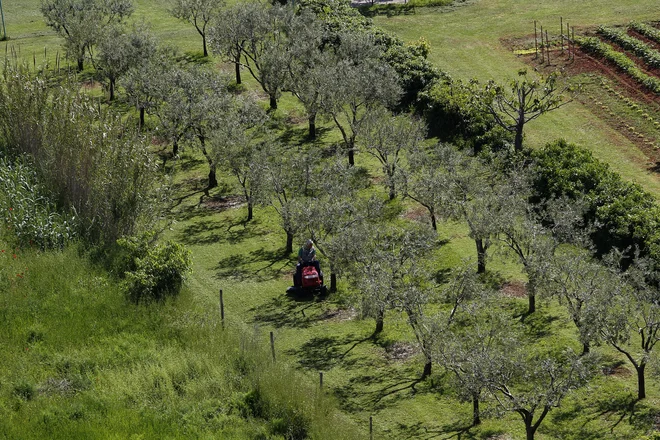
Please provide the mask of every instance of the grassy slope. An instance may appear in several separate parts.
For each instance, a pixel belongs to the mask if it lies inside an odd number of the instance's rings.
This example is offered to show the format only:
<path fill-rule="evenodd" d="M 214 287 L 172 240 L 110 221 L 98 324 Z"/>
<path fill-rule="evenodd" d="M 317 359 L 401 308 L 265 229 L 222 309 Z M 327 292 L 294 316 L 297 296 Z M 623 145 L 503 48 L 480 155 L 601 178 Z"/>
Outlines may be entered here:
<path fill-rule="evenodd" d="M 611 1 L 591 0 L 576 2 L 569 0 L 545 2 L 530 0 L 477 0 L 456 8 L 438 9 L 417 9 L 416 14 L 390 17 L 378 17 L 374 19 L 376 24 L 399 35 L 406 41 L 413 41 L 423 37 L 429 41 L 432 48 L 430 59 L 440 68 L 457 78 L 486 80 L 492 78 L 502 82 L 514 77 L 519 69 L 527 67 L 500 43 L 502 39 L 516 38 L 533 36 L 535 20 L 547 30 L 551 37 L 559 33 L 559 17 L 577 28 L 606 24 L 621 24 L 633 20 L 647 21 L 659 19 L 654 1 Z M 548 141 L 562 137 L 592 150 L 598 158 L 609 163 L 626 178 L 640 183 L 648 190 L 660 197 L 660 180 L 654 173 L 648 172 L 648 159 L 635 146 L 580 104 L 574 103 L 560 110 L 542 117 L 530 124 L 526 134 L 528 144 L 535 147 L 544 145 Z"/>

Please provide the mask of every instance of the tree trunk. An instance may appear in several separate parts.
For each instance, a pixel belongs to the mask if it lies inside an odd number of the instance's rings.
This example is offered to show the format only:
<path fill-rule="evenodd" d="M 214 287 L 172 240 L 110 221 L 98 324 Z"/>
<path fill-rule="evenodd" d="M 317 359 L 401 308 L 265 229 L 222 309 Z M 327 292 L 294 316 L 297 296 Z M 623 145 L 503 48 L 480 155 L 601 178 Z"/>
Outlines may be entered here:
<path fill-rule="evenodd" d="M 583 344 L 583 349 L 581 355 L 582 357 L 590 352 L 590 344 L 587 342 Z"/>
<path fill-rule="evenodd" d="M 203 55 L 204 57 L 208 57 L 208 54 L 206 37 L 205 33 L 202 34 L 203 44 Z"/>
<path fill-rule="evenodd" d="M 484 245 L 482 238 L 476 238 L 475 241 L 477 252 L 477 260 L 478 264 L 477 269 L 477 274 L 481 274 L 485 273 L 486 269 L 486 248 Z"/>
<path fill-rule="evenodd" d="M 277 110 L 277 100 L 274 95 L 270 95 L 270 110 Z"/>
<path fill-rule="evenodd" d="M 79 57 L 77 60 L 77 69 L 79 72 L 83 71 L 84 67 L 84 57 Z"/>
<path fill-rule="evenodd" d="M 248 200 L 247 204 L 248 212 L 247 218 L 246 221 L 247 222 L 251 221 L 253 218 L 253 204 L 251 200 Z"/>
<path fill-rule="evenodd" d="M 349 166 L 354 166 L 355 162 L 354 161 L 354 151 L 353 147 L 350 147 L 348 150 L 348 160 Z"/>
<path fill-rule="evenodd" d="M 329 287 L 330 292 L 336 292 L 337 288 L 337 286 L 336 273 L 332 272 L 331 271 L 330 280 L 330 289 Z"/>
<path fill-rule="evenodd" d="M 420 378 L 420 380 L 423 380 L 430 376 L 432 372 L 432 361 L 428 359 L 427 359 L 425 364 L 424 367 L 423 372 Z"/>
<path fill-rule="evenodd" d="M 312 114 L 314 115 L 309 116 L 308 120 L 309 128 L 309 139 L 311 140 L 315 140 L 316 138 L 316 114 Z"/>
<path fill-rule="evenodd" d="M 538 428 L 538 425 L 535 426 L 532 422 L 533 422 L 533 415 L 528 413 L 525 410 L 525 416 L 524 414 L 523 419 L 525 424 L 526 434 L 526 440 L 534 440 L 534 436 L 537 428 Z"/>
<path fill-rule="evenodd" d="M 473 420 L 472 425 L 475 426 L 479 425 L 481 423 L 480 416 L 479 397 L 477 394 L 473 394 L 472 398 L 473 414 Z"/>
<path fill-rule="evenodd" d="M 437 223 L 434 211 L 432 208 L 428 208 L 430 216 L 431 222 L 431 223 L 433 230 L 437 232 Z"/>
<path fill-rule="evenodd" d="M 173 143 L 173 151 L 172 149 L 173 156 L 177 156 L 178 154 L 179 149 L 178 140 L 175 140 Z"/>
<path fill-rule="evenodd" d="M 528 309 L 527 313 L 528 315 L 534 313 L 536 310 L 536 301 L 535 293 L 529 292 L 528 293 Z"/>
<path fill-rule="evenodd" d="M 523 145 L 523 126 L 519 126 L 515 128 L 517 129 L 516 130 L 514 142 L 514 148 L 516 152 L 518 152 L 522 151 Z"/>
<path fill-rule="evenodd" d="M 643 361 L 640 365 L 635 367 L 637 373 L 638 385 L 638 400 L 642 400 L 646 398 L 645 387 L 645 369 L 646 365 Z"/>
<path fill-rule="evenodd" d="M 141 130 L 144 126 L 145 122 L 145 109 L 144 107 L 140 107 L 139 110 L 139 127 Z"/>
<path fill-rule="evenodd" d="M 389 199 L 390 201 L 395 199 L 396 197 L 396 190 L 395 185 L 392 180 L 389 185 Z"/>
<path fill-rule="evenodd" d="M 110 79 L 109 84 L 109 100 L 112 101 L 114 100 L 115 94 L 115 81 L 114 79 Z"/>
<path fill-rule="evenodd" d="M 240 64 L 239 62 L 235 62 L 235 74 L 236 84 L 241 84 L 241 77 Z"/>
<path fill-rule="evenodd" d="M 384 313 L 383 311 L 379 311 L 377 316 L 376 319 L 376 325 L 375 329 L 374 334 L 379 334 L 383 331 L 384 327 Z"/>
<path fill-rule="evenodd" d="M 218 182 L 216 176 L 216 169 L 215 164 L 209 162 L 210 170 L 209 169 L 208 183 L 207 190 L 214 188 L 218 186 Z"/>
<path fill-rule="evenodd" d="M 293 242 L 294 236 L 292 232 L 286 231 L 286 237 L 287 235 L 286 242 L 286 252 L 288 253 L 292 253 L 293 251 Z"/>

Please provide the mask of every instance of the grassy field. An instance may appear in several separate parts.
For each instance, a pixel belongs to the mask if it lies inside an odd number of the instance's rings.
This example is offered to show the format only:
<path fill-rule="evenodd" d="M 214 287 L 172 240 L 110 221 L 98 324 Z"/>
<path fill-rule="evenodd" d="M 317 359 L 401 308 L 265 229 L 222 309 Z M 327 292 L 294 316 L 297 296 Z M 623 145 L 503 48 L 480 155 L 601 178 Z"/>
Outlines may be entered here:
<path fill-rule="evenodd" d="M 267 353 L 269 330 L 274 332 L 278 365 L 294 367 L 306 378 L 288 377 L 289 369 L 271 373 L 282 377 L 283 386 L 315 384 L 323 371 L 325 392 L 334 396 L 350 419 L 334 419 L 334 423 L 358 425 L 366 438 L 370 415 L 374 417 L 375 438 L 407 438 L 518 439 L 525 433 L 517 414 L 497 418 L 491 406 L 482 427 L 468 430 L 471 404 L 459 402 L 439 368 L 431 380 L 412 386 L 421 372 L 422 358 L 412 349 L 414 338 L 403 316 L 393 312 L 386 317 L 385 333 L 371 339 L 374 322 L 360 319 L 345 301 L 352 287 L 340 279 L 339 292 L 324 301 L 297 299 L 285 295 L 295 258 L 283 252 L 285 237 L 272 210 L 257 208 L 254 222 L 244 223 L 245 207 L 220 207 L 199 202 L 207 168 L 194 151 L 185 151 L 180 160 L 171 164 L 179 196 L 186 196 L 171 214 L 173 222 L 166 236 L 185 243 L 193 252 L 194 270 L 181 297 L 171 303 L 136 307 L 125 302 L 112 282 L 75 257 L 73 250 L 45 261 L 37 252 L 20 255 L 31 263 L 27 283 L 12 273 L 22 270 L 13 259 L 4 267 L 12 281 L 10 293 L 0 304 L 9 338 L 0 348 L 11 354 L 0 361 L 0 413 L 7 438 L 77 437 L 196 438 L 256 438 L 266 430 L 264 420 L 252 420 L 244 427 L 225 404 L 229 391 L 248 392 L 249 388 L 221 364 L 226 347 L 217 327 L 218 291 L 223 289 L 229 334 L 238 340 L 244 332 L 254 334 L 258 348 Z M 576 26 L 654 19 L 652 2 L 574 1 L 483 0 L 448 9 L 417 9 L 416 15 L 376 18 L 377 23 L 411 41 L 425 36 L 431 43 L 433 62 L 456 77 L 506 80 L 524 65 L 500 41 L 532 33 L 532 20 L 556 24 L 560 15 Z M 647 401 L 634 406 L 635 376 L 622 359 L 605 350 L 608 365 L 616 374 L 600 375 L 588 388 L 570 396 L 541 427 L 537 439 L 634 439 L 652 430 L 660 411 L 660 385 L 649 377 Z M 535 122 L 527 133 L 529 142 L 537 147 L 559 136 L 590 148 L 622 174 L 660 195 L 660 182 L 646 170 L 645 159 L 627 139 L 584 106 L 576 102 Z M 5 8 L 10 42 L 25 60 L 44 52 L 50 60 L 60 41 L 42 22 L 36 0 Z M 158 36 L 186 51 L 200 52 L 202 44 L 193 28 L 170 17 L 161 2 L 141 0 L 135 14 L 151 22 Z M 538 329 L 541 345 L 577 345 L 569 318 L 557 303 L 541 302 L 539 313 L 527 322 L 531 330 Z M 466 257 L 474 257 L 474 245 L 461 225 L 442 224 L 438 235 L 450 241 L 435 254 L 439 269 L 450 267 Z M 525 281 L 519 266 L 499 250 L 488 269 L 511 281 Z M 223 176 L 213 198 L 236 195 L 236 188 L 227 176 Z M 72 396 L 52 388 L 63 380 L 81 382 L 81 390 Z M 296 112 L 294 100 L 285 97 L 279 113 L 283 118 Z M 525 299 L 506 299 L 513 310 L 524 309 Z M 357 164 L 375 170 L 375 164 L 358 155 Z M 333 130 L 320 140 L 327 144 L 338 137 Z M 119 429 L 103 431 L 103 421 Z M 327 435 L 339 429 L 326 424 Z M 77 324 L 58 334 L 73 319 Z M 26 435 L 18 431 L 24 426 L 32 427 Z M 183 382 L 185 401 L 176 381 Z"/>

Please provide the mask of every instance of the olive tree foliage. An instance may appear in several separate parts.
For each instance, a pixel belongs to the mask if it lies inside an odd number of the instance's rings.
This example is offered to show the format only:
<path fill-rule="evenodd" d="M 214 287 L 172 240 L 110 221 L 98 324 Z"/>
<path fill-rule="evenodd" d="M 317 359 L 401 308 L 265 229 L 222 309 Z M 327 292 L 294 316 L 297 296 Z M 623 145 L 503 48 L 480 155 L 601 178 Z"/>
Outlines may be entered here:
<path fill-rule="evenodd" d="M 326 87 L 322 90 L 321 103 L 322 112 L 332 119 L 342 135 L 344 149 L 348 156 L 349 165 L 354 165 L 357 138 L 364 133 L 364 122 L 374 109 L 381 106 L 391 107 L 398 102 L 401 92 L 398 75 L 388 64 L 381 60 L 379 49 L 375 46 L 372 38 L 359 33 L 347 33 L 339 35 L 339 42 L 335 49 L 333 65 L 326 72 Z"/>
<path fill-rule="evenodd" d="M 134 9 L 130 0 L 42 0 L 41 10 L 47 25 L 55 30 L 59 35 L 65 39 L 65 47 L 67 51 L 67 56 L 75 60 L 79 71 L 82 71 L 86 55 L 91 53 L 92 49 L 102 35 L 107 26 L 121 23 L 132 14 Z"/>
<path fill-rule="evenodd" d="M 375 110 L 365 121 L 365 132 L 363 142 L 365 152 L 378 160 L 385 176 L 385 185 L 389 192 L 389 199 L 393 200 L 397 195 L 396 183 L 401 173 L 401 162 L 406 152 L 416 150 L 423 139 L 425 134 L 425 124 L 411 115 L 395 116 L 382 107 Z"/>
<path fill-rule="evenodd" d="M 414 148 L 406 152 L 406 161 L 405 166 L 402 170 L 402 180 L 403 192 L 405 196 L 418 203 L 428 211 L 429 217 L 433 230 L 437 231 L 437 222 L 439 214 L 442 213 L 444 198 L 443 192 L 445 189 L 444 177 L 445 173 L 441 165 L 441 155 L 433 154 L 440 151 L 437 149 Z"/>
<path fill-rule="evenodd" d="M 297 222 L 306 208 L 306 198 L 311 195 L 312 175 L 317 172 L 322 172 L 319 166 L 320 158 L 316 150 L 306 152 L 298 151 L 275 143 L 262 151 L 263 157 L 261 162 L 262 188 L 259 199 L 262 204 L 272 207 L 279 216 L 283 230 L 286 234 L 286 242 L 285 249 L 287 253 L 293 252 L 293 240 L 301 231 L 301 225 Z"/>
<path fill-rule="evenodd" d="M 598 330 L 600 338 L 626 357 L 635 369 L 637 376 L 639 400 L 646 398 L 646 389 L 645 376 L 646 368 L 652 360 L 651 356 L 655 347 L 660 341 L 660 291 L 658 287 L 659 275 L 653 268 L 653 264 L 649 259 L 636 256 L 627 271 L 621 275 L 624 284 L 622 289 L 609 289 L 598 292 L 601 294 L 593 303 L 585 320 Z M 613 259 L 617 264 L 622 261 L 621 254 Z"/>
<path fill-rule="evenodd" d="M 268 149 L 271 143 L 266 127 L 268 116 L 255 100 L 248 97 L 237 97 L 219 116 L 221 121 L 210 134 L 210 154 L 216 164 L 217 162 L 232 175 L 240 185 L 248 210 L 246 221 L 251 221 L 253 217 L 253 211 L 263 179 L 262 161 L 263 157 L 262 151 Z"/>
<path fill-rule="evenodd" d="M 123 26 L 115 24 L 106 27 L 99 38 L 96 48 L 97 54 L 93 62 L 97 75 L 106 81 L 109 93 L 109 100 L 114 100 L 117 81 L 131 69 L 140 65 L 147 64 L 149 59 L 155 54 L 157 45 L 155 38 L 144 24 L 134 25 L 130 31 Z"/>
<path fill-rule="evenodd" d="M 227 80 L 222 76 L 197 66 L 177 66 L 169 71 L 166 81 L 166 85 L 161 91 L 163 99 L 161 104 L 154 111 L 160 122 L 160 130 L 169 141 L 173 143 L 173 152 L 176 156 L 180 144 L 183 143 L 198 147 L 206 159 L 209 166 L 208 183 L 205 190 L 207 194 L 209 190 L 217 186 L 217 159 L 207 150 L 207 141 L 220 126 L 231 102 L 230 96 L 227 90 Z"/>
<path fill-rule="evenodd" d="M 149 56 L 132 65 L 119 80 L 125 91 L 128 102 L 135 105 L 139 113 L 139 126 L 143 128 L 145 121 L 145 113 L 154 114 L 167 96 L 167 92 L 171 86 L 168 81 L 175 67 L 174 52 L 170 47 L 155 47 L 154 52 Z"/>
<path fill-rule="evenodd" d="M 233 63 L 235 70 L 235 80 L 237 84 L 242 84 L 241 71 L 242 59 L 246 45 L 250 37 L 250 29 L 257 24 L 251 24 L 252 20 L 261 16 L 253 16 L 254 8 L 258 6 L 252 2 L 239 2 L 228 6 L 219 10 L 217 18 L 211 25 L 208 30 L 208 39 L 211 50 L 225 61 Z"/>
<path fill-rule="evenodd" d="M 493 379 L 504 374 L 502 370 L 508 366 L 507 354 L 514 351 L 519 342 L 512 331 L 511 318 L 502 312 L 493 300 L 492 292 L 477 295 L 478 301 L 473 302 L 460 317 L 460 325 L 445 325 L 434 340 L 436 344 L 434 358 L 438 365 L 451 373 L 452 383 L 458 394 L 459 399 L 472 403 L 472 425 L 480 425 L 482 415 L 480 404 L 488 398 L 488 391 Z M 469 292 L 474 289 L 485 293 L 488 289 L 476 282 L 476 276 L 472 270 L 463 270 L 461 282 L 458 286 L 463 291 Z"/>
<path fill-rule="evenodd" d="M 524 343 L 518 345 L 517 349 L 511 346 L 503 358 L 499 359 L 501 364 L 494 375 L 489 378 L 489 391 L 501 410 L 519 414 L 525 426 L 527 440 L 533 440 L 536 432 L 551 410 L 560 406 L 562 401 L 568 393 L 586 384 L 594 373 L 595 359 L 591 356 L 579 356 L 569 350 L 559 355 L 545 354 L 527 356 L 528 349 Z"/>
<path fill-rule="evenodd" d="M 433 172 L 435 181 L 415 181 L 418 196 L 424 196 L 427 207 L 435 217 L 435 202 L 440 204 L 440 215 L 445 218 L 460 221 L 465 221 L 468 227 L 470 238 L 474 240 L 477 253 L 477 273 L 484 273 L 486 269 L 488 250 L 499 230 L 500 219 L 509 215 L 510 200 L 517 190 L 517 186 L 507 179 L 492 166 L 486 166 L 479 160 L 449 145 L 438 144 L 428 152 L 439 170 Z M 432 191 L 438 191 L 431 197 L 428 193 Z"/>
<path fill-rule="evenodd" d="M 514 151 L 521 151 L 523 147 L 523 131 L 526 124 L 544 114 L 557 109 L 569 103 L 573 99 L 565 99 L 563 93 L 570 91 L 569 87 L 560 85 L 558 74 L 552 74 L 545 78 L 529 79 L 526 70 L 520 70 L 518 79 L 513 80 L 506 86 L 499 85 L 492 80 L 487 83 L 479 97 L 477 105 L 482 107 L 483 111 L 492 115 L 496 123 L 505 130 L 514 134 Z"/>
<path fill-rule="evenodd" d="M 507 209 L 509 216 L 503 216 L 499 226 L 498 238 L 517 258 L 522 265 L 524 271 L 527 276 L 528 314 L 534 313 L 536 309 L 536 300 L 538 292 L 548 294 L 549 281 L 553 268 L 554 255 L 559 245 L 566 242 L 582 243 L 582 206 L 565 199 L 547 201 L 542 209 L 527 202 L 525 198 L 526 191 L 522 190 L 517 196 L 511 199 Z"/>
<path fill-rule="evenodd" d="M 599 313 L 600 302 L 605 298 L 610 298 L 620 295 L 623 286 L 619 276 L 612 268 L 594 259 L 591 253 L 585 249 L 569 247 L 568 249 L 560 249 L 554 256 L 548 279 L 550 294 L 556 296 L 561 304 L 565 306 L 578 331 L 578 337 L 583 346 L 582 354 L 588 354 L 592 346 L 598 344 L 602 341 L 597 323 L 592 320 L 594 313 Z"/>
<path fill-rule="evenodd" d="M 303 12 L 294 19 L 289 27 L 289 34 L 290 44 L 288 50 L 289 54 L 287 58 L 285 88 L 297 98 L 304 107 L 308 121 L 309 131 L 309 138 L 313 141 L 316 137 L 316 120 L 322 109 L 321 105 L 323 93 L 329 86 L 327 72 L 334 64 L 335 60 L 331 48 L 324 45 L 323 39 L 324 31 L 321 22 L 310 13 Z"/>
<path fill-rule="evenodd" d="M 436 244 L 436 236 L 428 226 L 414 224 L 402 226 L 394 225 L 388 226 L 365 223 L 353 229 L 337 240 L 343 250 L 342 259 L 356 289 L 354 293 L 354 302 L 359 306 L 363 315 L 374 318 L 376 322 L 374 334 L 383 332 L 385 313 L 389 310 L 397 310 L 405 313 L 425 359 L 425 366 L 421 378 L 425 378 L 431 373 L 432 363 L 432 351 L 433 323 L 426 315 L 426 305 L 435 301 L 438 291 L 429 266 L 430 256 Z"/>
<path fill-rule="evenodd" d="M 300 234 L 312 239 L 320 253 L 329 262 L 330 274 L 330 291 L 336 291 L 337 275 L 341 275 L 346 269 L 345 258 L 349 254 L 346 249 L 347 242 L 344 238 L 352 231 L 364 223 L 380 217 L 382 205 L 380 200 L 358 194 L 359 186 L 363 179 L 357 174 L 358 170 L 341 163 L 340 158 L 333 158 L 321 169 L 316 171 L 311 177 L 311 193 L 303 210 L 296 213 L 295 223 L 300 226 Z"/>
<path fill-rule="evenodd" d="M 172 8 L 170 11 L 171 15 L 181 20 L 191 23 L 195 28 L 202 38 L 203 48 L 203 56 L 208 57 L 207 40 L 207 36 L 209 24 L 218 16 L 219 12 L 224 5 L 224 1 L 220 0 L 174 0 Z"/>

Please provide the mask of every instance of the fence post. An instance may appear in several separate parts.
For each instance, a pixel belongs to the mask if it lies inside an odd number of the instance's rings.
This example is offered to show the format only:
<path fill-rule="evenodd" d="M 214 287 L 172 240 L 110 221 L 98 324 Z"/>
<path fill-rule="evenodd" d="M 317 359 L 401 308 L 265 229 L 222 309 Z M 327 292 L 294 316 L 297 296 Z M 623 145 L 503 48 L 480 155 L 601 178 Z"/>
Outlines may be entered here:
<path fill-rule="evenodd" d="M 541 47 L 541 63 L 544 63 L 545 61 L 544 49 L 545 47 L 543 37 L 543 27 L 544 26 L 540 25 Z"/>
<path fill-rule="evenodd" d="M 270 341 L 272 356 L 274 363 L 276 360 L 275 348 L 274 339 L 274 334 L 271 330 L 270 335 Z"/>
<path fill-rule="evenodd" d="M 538 59 L 538 48 L 537 29 L 537 23 L 535 19 L 534 21 L 534 25 L 535 43 L 535 59 Z"/>
<path fill-rule="evenodd" d="M 319 372 L 319 384 L 321 391 L 323 388 L 323 374 L 324 374 L 323 372 Z"/>
<path fill-rule="evenodd" d="M 219 303 L 221 320 L 221 324 L 223 331 L 225 327 L 225 319 L 224 306 L 223 295 L 223 291 L 221 288 L 219 291 Z"/>
<path fill-rule="evenodd" d="M 564 51 L 564 37 L 563 30 L 564 32 L 563 23 L 563 17 L 560 17 L 560 23 L 561 33 L 560 31 L 561 39 L 561 52 L 563 55 Z"/>
<path fill-rule="evenodd" d="M 373 440 L 373 416 L 370 416 L 369 419 L 369 430 L 370 440 Z"/>
<path fill-rule="evenodd" d="M 548 65 L 550 65 L 551 64 L 550 59 L 549 41 L 548 36 L 547 29 L 545 32 L 546 40 L 546 46 L 547 46 L 546 50 Z"/>

